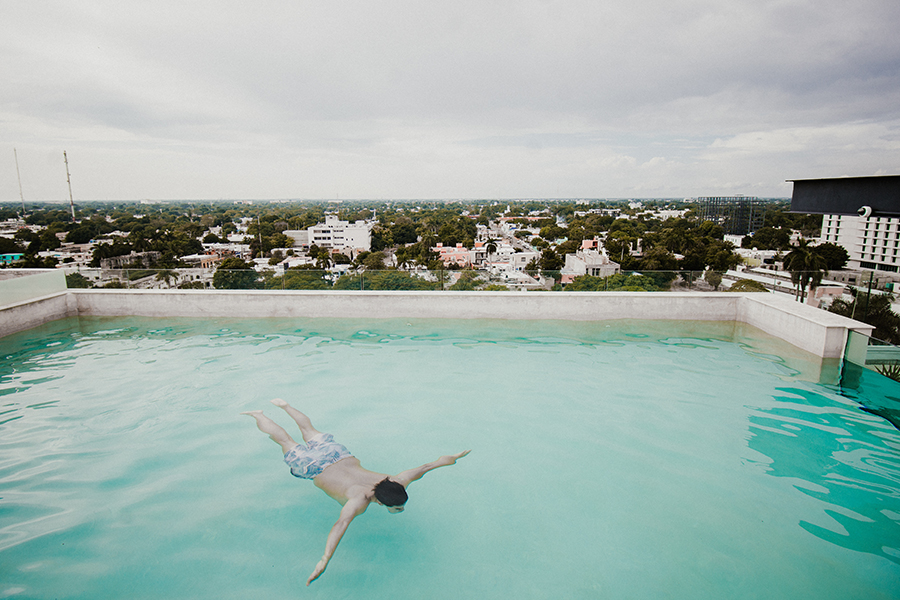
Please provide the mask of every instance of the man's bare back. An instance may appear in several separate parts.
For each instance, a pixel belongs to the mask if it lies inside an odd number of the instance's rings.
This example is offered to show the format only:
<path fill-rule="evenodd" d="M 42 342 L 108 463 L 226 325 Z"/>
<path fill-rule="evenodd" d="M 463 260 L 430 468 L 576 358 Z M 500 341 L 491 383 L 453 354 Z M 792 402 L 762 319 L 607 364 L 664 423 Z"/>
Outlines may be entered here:
<path fill-rule="evenodd" d="M 355 457 L 351 456 L 343 459 L 325 468 L 322 473 L 315 477 L 313 481 L 315 485 L 343 506 L 352 497 L 358 496 L 361 492 L 358 488 L 362 488 L 362 493 L 373 489 L 376 484 L 389 476 L 385 474 L 381 474 L 370 471 L 361 467 L 360 461 Z"/>
<path fill-rule="evenodd" d="M 390 512 L 402 512 L 406 499 L 405 487 L 431 470 L 443 466 L 451 465 L 470 452 L 469 450 L 453 455 L 445 455 L 434 461 L 392 476 L 370 471 L 362 467 L 359 460 L 350 454 L 344 446 L 335 442 L 330 434 L 324 434 L 315 429 L 307 416 L 280 399 L 276 399 L 271 402 L 286 411 L 297 424 L 307 445 L 303 446 L 294 441 L 286 431 L 264 415 L 262 411 L 250 411 L 243 413 L 255 418 L 258 428 L 281 446 L 287 462 L 295 476 L 313 479 L 314 484 L 342 505 L 340 516 L 328 535 L 325 552 L 307 582 L 307 586 L 323 573 L 345 531 L 354 518 L 365 511 L 372 502 L 386 506 Z"/>

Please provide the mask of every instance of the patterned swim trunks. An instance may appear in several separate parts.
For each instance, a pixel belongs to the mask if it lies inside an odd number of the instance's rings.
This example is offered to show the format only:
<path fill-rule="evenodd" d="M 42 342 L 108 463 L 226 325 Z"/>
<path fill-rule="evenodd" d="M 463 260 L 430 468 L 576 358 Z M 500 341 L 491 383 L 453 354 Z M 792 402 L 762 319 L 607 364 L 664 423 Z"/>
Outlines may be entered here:
<path fill-rule="evenodd" d="M 292 475 L 301 478 L 312 479 L 319 475 L 326 467 L 352 455 L 346 447 L 334 441 L 333 434 L 320 433 L 308 441 L 306 445 L 299 443 L 286 453 L 283 461 L 290 466 Z"/>

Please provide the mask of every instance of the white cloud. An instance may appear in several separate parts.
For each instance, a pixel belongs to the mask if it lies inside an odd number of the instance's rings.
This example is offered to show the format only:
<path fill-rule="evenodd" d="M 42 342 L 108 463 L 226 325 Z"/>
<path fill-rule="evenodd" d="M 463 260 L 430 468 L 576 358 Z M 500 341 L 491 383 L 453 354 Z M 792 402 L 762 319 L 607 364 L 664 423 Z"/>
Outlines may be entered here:
<path fill-rule="evenodd" d="M 798 0 L 611 0 L 607 2 L 465 1 L 448 6 L 408 1 L 176 2 L 169 0 L 140 4 L 95 0 L 91 2 L 7 3 L 0 31 L 0 201 L 18 199 L 11 160 L 1 158 L 15 146 L 33 199 L 58 197 L 60 184 L 45 162 L 65 149 L 82 170 L 76 195 L 82 198 L 333 197 L 336 193 L 369 197 L 550 196 L 617 196 L 664 192 L 677 196 L 706 194 L 709 187 L 750 186 L 746 193 L 785 194 L 783 180 L 804 172 L 898 172 L 897 126 L 900 121 L 900 47 L 893 26 L 900 21 L 900 4 L 880 1 Z"/>

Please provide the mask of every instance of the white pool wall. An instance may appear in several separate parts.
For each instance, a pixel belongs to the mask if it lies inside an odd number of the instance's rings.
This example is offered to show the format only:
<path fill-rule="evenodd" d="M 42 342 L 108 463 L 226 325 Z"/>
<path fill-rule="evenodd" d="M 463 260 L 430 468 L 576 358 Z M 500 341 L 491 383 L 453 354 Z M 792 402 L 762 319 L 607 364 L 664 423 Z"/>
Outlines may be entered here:
<path fill-rule="evenodd" d="M 41 280 L 42 274 L 0 282 L 0 337 L 62 318 L 74 316 L 215 317 L 248 318 L 283 317 L 496 319 L 539 319 L 592 321 L 625 319 L 660 320 L 735 321 L 748 324 L 822 358 L 840 358 L 844 356 L 849 330 L 871 335 L 872 327 L 771 293 L 615 292 L 511 292 L 389 291 L 316 291 L 71 289 L 65 289 L 65 278 L 58 271 Z M 35 280 L 34 296 L 22 301 L 19 289 L 27 280 Z M 12 293 L 3 292 L 8 283 L 18 287 Z"/>

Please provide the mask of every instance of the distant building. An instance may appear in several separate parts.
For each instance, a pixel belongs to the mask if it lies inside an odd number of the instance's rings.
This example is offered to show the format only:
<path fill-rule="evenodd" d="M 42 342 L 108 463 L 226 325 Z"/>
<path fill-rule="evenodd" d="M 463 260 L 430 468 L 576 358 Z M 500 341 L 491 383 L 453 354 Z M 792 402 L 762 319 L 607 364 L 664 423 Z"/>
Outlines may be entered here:
<path fill-rule="evenodd" d="M 326 215 L 325 223 L 316 225 L 308 228 L 308 244 L 335 250 L 350 255 L 360 251 L 371 251 L 371 224 L 364 221 L 356 221 L 355 223 L 339 220 L 336 215 Z"/>
<path fill-rule="evenodd" d="M 900 219 L 893 217 L 869 217 L 831 214 L 825 214 L 823 220 L 820 241 L 833 243 L 845 248 L 849 254 L 848 269 L 866 269 L 893 273 L 897 273 L 900 266 Z"/>
<path fill-rule="evenodd" d="M 561 283 L 569 283 L 577 276 L 589 275 L 599 277 L 607 277 L 620 272 L 620 265 L 610 260 L 597 239 L 583 240 L 581 249 L 572 254 L 566 254 L 565 259 L 565 264 L 561 272 Z"/>
<path fill-rule="evenodd" d="M 283 234 L 289 237 L 293 240 L 293 246 L 296 247 L 305 248 L 309 246 L 309 230 L 284 230 Z"/>
<path fill-rule="evenodd" d="M 445 246 L 439 242 L 431 250 L 438 254 L 443 265 L 448 267 L 454 265 L 464 268 L 468 267 L 472 265 L 472 252 L 462 244 L 458 243 L 454 246 Z"/>
<path fill-rule="evenodd" d="M 212 250 L 206 253 L 183 256 L 182 255 L 181 260 L 195 267 L 198 265 L 203 269 L 211 269 L 226 258 L 234 256 L 234 252 L 230 251 L 214 251 Z"/>
<path fill-rule="evenodd" d="M 125 268 L 132 264 L 137 263 L 141 264 L 145 268 L 159 260 L 161 253 L 157 251 L 150 251 L 146 252 L 132 252 L 129 254 L 101 259 L 101 269 L 120 269 Z"/>
<path fill-rule="evenodd" d="M 764 202 L 757 197 L 735 196 L 728 197 L 702 197 L 697 199 L 700 204 L 700 220 L 713 222 L 723 227 L 726 234 L 735 235 L 746 235 L 751 234 L 763 226 L 764 212 Z"/>
<path fill-rule="evenodd" d="M 0 254 L 0 264 L 9 264 L 23 259 L 23 253 L 11 253 L 9 254 Z"/>
<path fill-rule="evenodd" d="M 900 268 L 898 260 L 900 251 L 900 175 L 847 177 L 801 180 L 790 180 L 794 185 L 791 204 L 792 212 L 823 214 L 823 219 L 820 241 L 834 243 L 846 249 L 849 256 L 847 271 L 861 270 L 878 271 L 888 274 L 896 274 Z M 856 284 L 858 276 L 867 281 L 872 274 L 850 274 L 849 283 Z M 885 275 L 886 278 L 898 279 L 897 275 Z"/>

